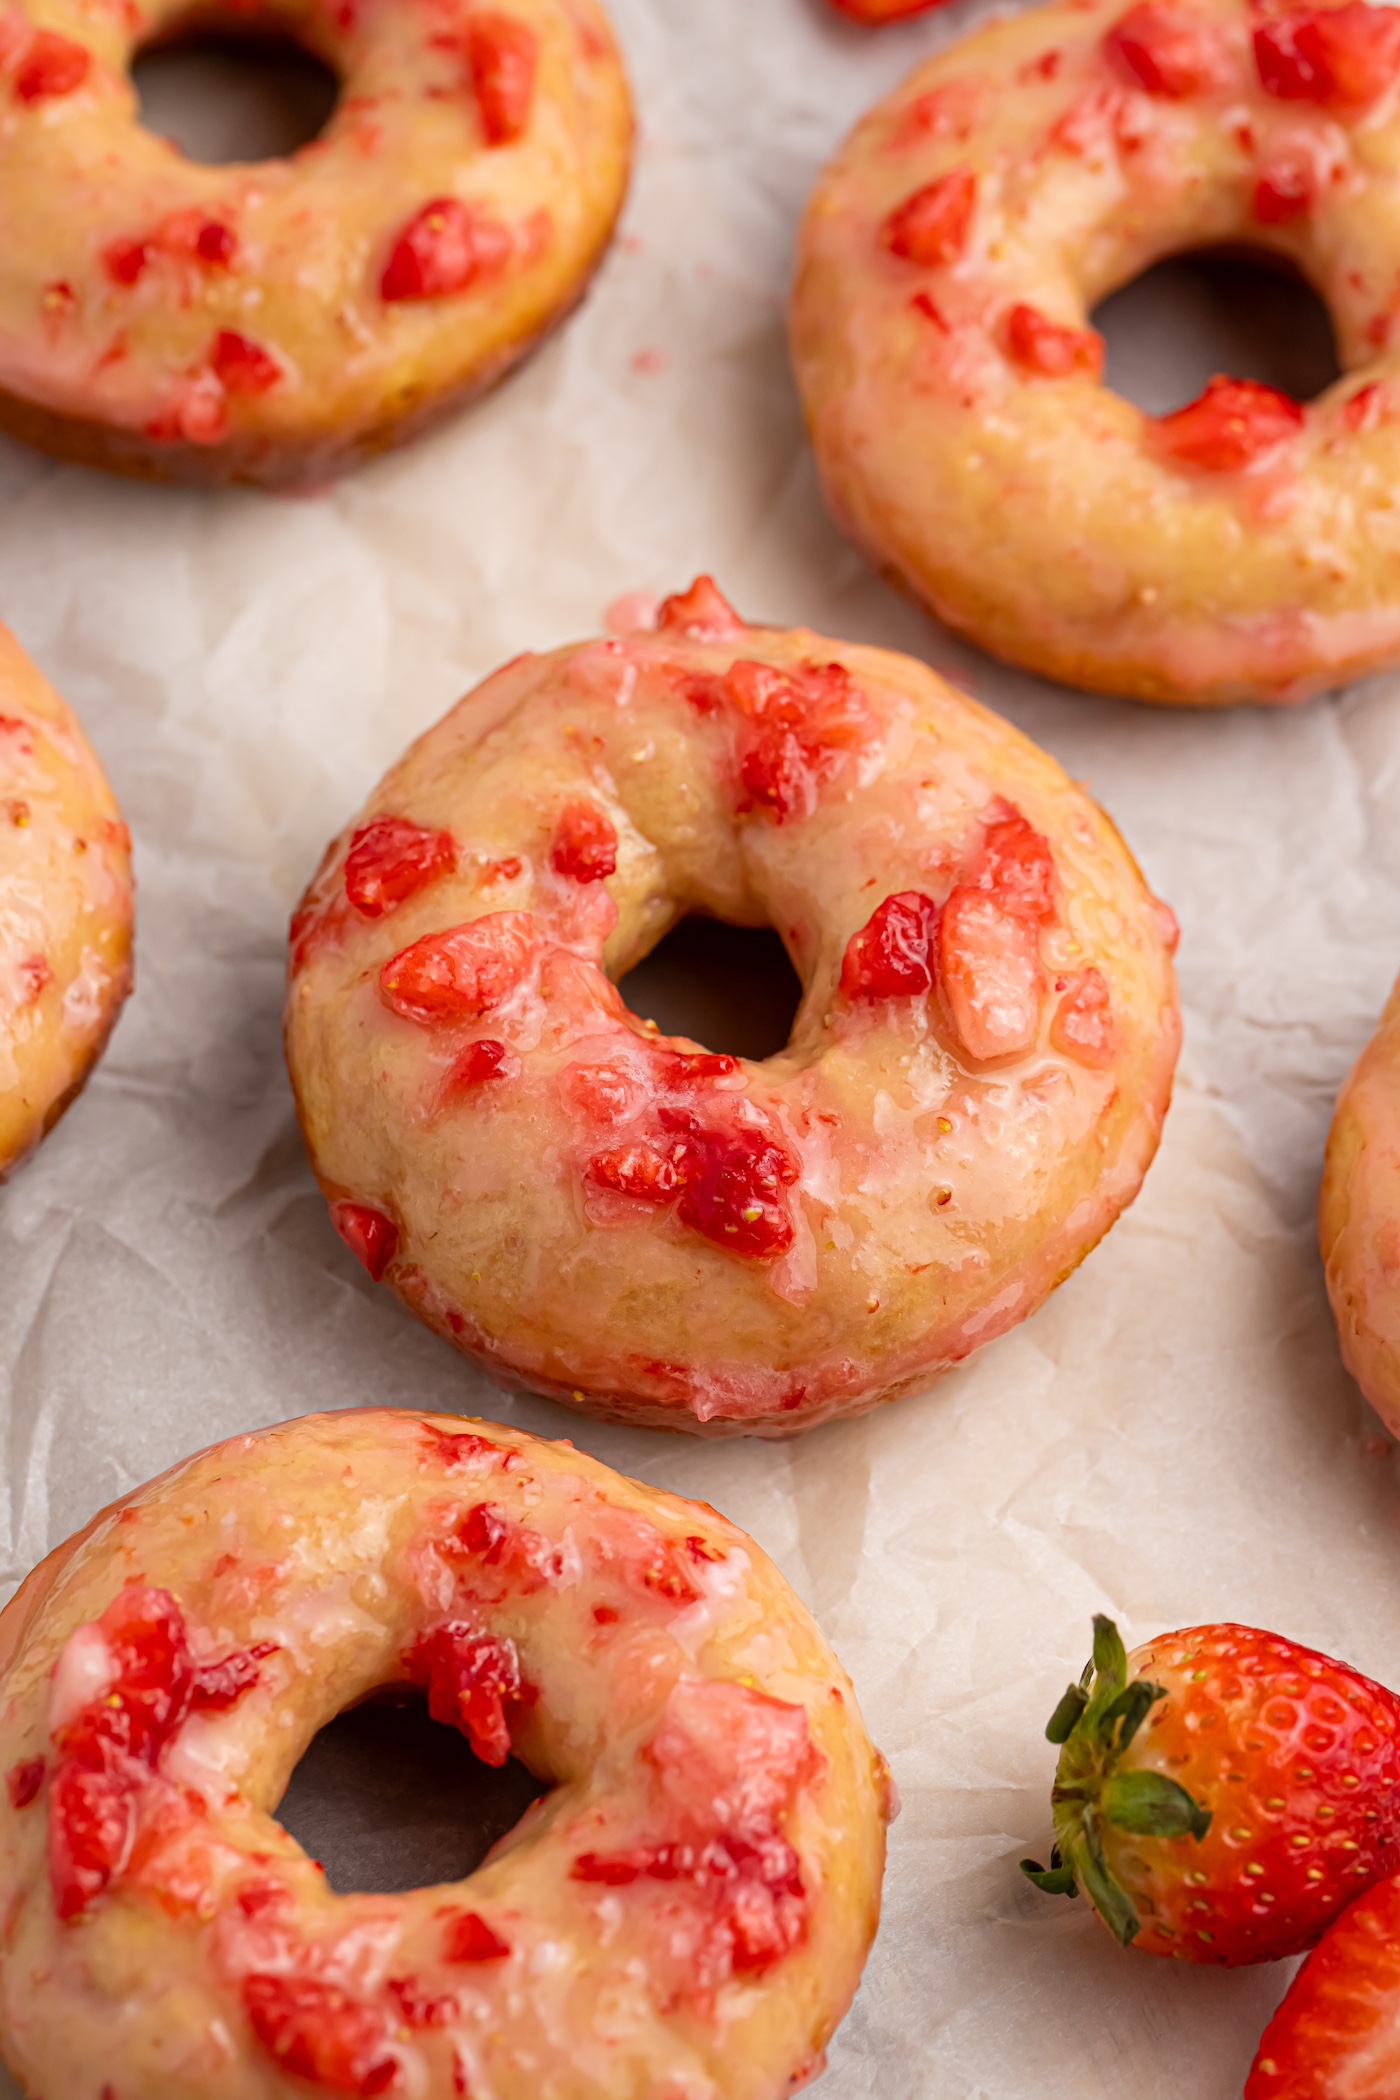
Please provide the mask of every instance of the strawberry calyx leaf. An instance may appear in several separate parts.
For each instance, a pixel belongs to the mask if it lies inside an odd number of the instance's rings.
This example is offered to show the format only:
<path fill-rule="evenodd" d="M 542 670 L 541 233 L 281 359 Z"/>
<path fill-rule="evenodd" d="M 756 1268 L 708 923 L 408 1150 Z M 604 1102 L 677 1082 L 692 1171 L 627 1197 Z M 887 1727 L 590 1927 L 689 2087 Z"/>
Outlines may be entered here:
<path fill-rule="evenodd" d="M 1048 1870 L 1029 1860 L 1021 1862 L 1022 1872 L 1048 1894 L 1074 1895 L 1081 1890 L 1123 1946 L 1129 1945 L 1141 1927 L 1133 1900 L 1114 1876 L 1104 1857 L 1103 1833 L 1107 1828 L 1133 1835 L 1201 1841 L 1210 1826 L 1211 1814 L 1184 1787 L 1164 1774 L 1147 1769 L 1119 1769 L 1121 1759 L 1165 1689 L 1142 1678 L 1128 1681 L 1126 1650 L 1113 1620 L 1095 1615 L 1093 1655 L 1078 1683 L 1068 1687 L 1047 1724 L 1046 1737 L 1061 1747 L 1051 1804 L 1056 1840 Z"/>

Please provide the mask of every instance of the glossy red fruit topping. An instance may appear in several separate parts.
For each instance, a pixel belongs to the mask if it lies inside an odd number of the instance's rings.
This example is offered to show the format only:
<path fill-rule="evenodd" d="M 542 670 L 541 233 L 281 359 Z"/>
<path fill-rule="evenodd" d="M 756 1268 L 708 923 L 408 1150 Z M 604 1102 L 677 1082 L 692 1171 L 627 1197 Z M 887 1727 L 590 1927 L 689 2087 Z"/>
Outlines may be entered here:
<path fill-rule="evenodd" d="M 1294 1979 L 1263 2035 L 1244 2089 L 1244 2100 L 1385 2100 L 1400 2088 L 1400 1879 L 1385 1879 L 1353 1903 L 1329 1929 Z"/>
<path fill-rule="evenodd" d="M 492 914 L 418 941 L 385 963 L 380 975 L 380 997 L 396 1014 L 429 1027 L 475 1019 L 503 1004 L 531 975 L 538 959 L 539 939 L 533 918 L 527 913 L 509 911 Z"/>
<path fill-rule="evenodd" d="M 201 262 L 213 268 L 230 268 L 237 257 L 238 241 L 234 230 L 222 221 L 206 219 L 199 227 L 195 235 L 194 248 Z"/>
<path fill-rule="evenodd" d="M 494 1931 L 484 1918 L 474 1911 L 461 1911 L 452 1915 L 445 1930 L 443 1942 L 443 1959 L 450 1964 L 478 1964 L 504 1959 L 510 1954 L 509 1944 Z"/>
<path fill-rule="evenodd" d="M 864 927 L 851 937 L 841 966 L 840 987 L 846 998 L 873 1000 L 922 995 L 931 990 L 935 965 L 932 944 L 938 909 L 928 896 L 912 891 L 892 895 L 879 904 Z"/>
<path fill-rule="evenodd" d="M 1104 38 L 1105 54 L 1123 77 L 1153 96 L 1182 100 L 1214 86 L 1222 75 L 1222 51 L 1210 28 L 1185 8 L 1148 1 L 1129 10 Z"/>
<path fill-rule="evenodd" d="M 1026 917 L 1010 909 L 996 894 L 963 884 L 950 894 L 939 922 L 937 951 L 939 980 L 953 1030 L 968 1054 L 978 1063 L 1025 1052 L 1034 1041 L 1039 1015 L 1042 978 L 1034 932 Z"/>
<path fill-rule="evenodd" d="M 449 1069 L 444 1082 L 444 1094 L 455 1095 L 474 1091 L 484 1085 L 512 1077 L 517 1069 L 517 1061 L 500 1040 L 485 1038 L 472 1042 Z"/>
<path fill-rule="evenodd" d="M 364 918 L 375 919 L 388 914 L 456 867 L 457 853 L 454 839 L 448 831 L 426 829 L 401 818 L 387 817 L 374 819 L 354 832 L 345 863 L 345 892 L 351 906 Z"/>
<path fill-rule="evenodd" d="M 77 1917 L 120 1876 L 129 1859 L 136 1831 L 136 1787 L 125 1772 L 60 1761 L 49 1791 L 48 1862 L 51 1888 L 57 1916 L 64 1921 Z"/>
<path fill-rule="evenodd" d="M 595 883 L 612 875 L 617 867 L 617 833 L 607 816 L 592 803 L 578 803 L 565 808 L 559 820 L 551 853 L 552 865 L 559 874 L 583 884 Z"/>
<path fill-rule="evenodd" d="M 380 1281 L 396 1253 L 400 1237 L 398 1225 L 382 1212 L 362 1204 L 341 1200 L 330 1204 L 331 1222 L 339 1236 L 375 1281 Z"/>
<path fill-rule="evenodd" d="M 505 1467 L 517 1456 L 511 1447 L 500 1447 L 473 1432 L 446 1432 L 428 1422 L 420 1427 L 425 1461 L 440 1467 L 449 1474 L 485 1472 L 498 1465 Z"/>
<path fill-rule="evenodd" d="M 394 243 L 380 281 L 380 294 L 386 304 L 428 300 L 458 293 L 504 269 L 512 250 L 511 234 L 497 219 L 447 196 L 427 203 L 407 222 Z"/>
<path fill-rule="evenodd" d="M 46 1769 L 46 1762 L 43 1756 L 18 1763 L 6 1773 L 6 1790 L 11 1806 L 20 1811 L 34 1800 L 42 1788 Z"/>
<path fill-rule="evenodd" d="M 1342 1664 L 1280 1636 L 1239 1625 L 1205 1626 L 1162 1636 L 1127 1656 L 1111 1620 L 1098 1619 L 1092 1664 L 1056 1710 L 1046 1734 L 1062 1745 L 1054 1795 L 1059 1864 L 1039 1873 L 1042 1887 L 1079 1886 L 1121 1941 L 1176 1959 L 1227 1966 L 1286 1957 L 1307 1948 L 1354 1897 L 1400 1864 L 1400 1699 Z"/>
<path fill-rule="evenodd" d="M 14 91 L 19 100 L 27 104 L 63 97 L 75 91 L 87 79 L 91 66 L 91 56 L 86 47 L 49 30 L 39 30 L 32 37 L 14 75 Z"/>
<path fill-rule="evenodd" d="M 914 192 L 886 218 L 881 234 L 883 245 L 898 257 L 924 267 L 942 266 L 959 258 L 965 250 L 976 206 L 977 180 L 969 169 L 956 169 Z"/>
<path fill-rule="evenodd" d="M 215 334 L 209 353 L 208 363 L 226 392 L 233 395 L 256 396 L 271 391 L 283 380 L 282 367 L 272 354 L 252 339 L 235 331 L 224 329 Z"/>
<path fill-rule="evenodd" d="M 495 147 L 519 141 L 529 127 L 538 57 L 537 40 L 527 24 L 515 17 L 490 11 L 471 15 L 466 32 L 467 62 L 487 144 Z"/>
<path fill-rule="evenodd" d="M 1304 100 L 1326 107 L 1364 107 L 1384 93 L 1400 72 L 1400 8 L 1367 5 L 1367 0 L 1346 0 L 1341 7 L 1291 9 L 1262 23 L 1254 30 L 1254 50 L 1260 79 L 1265 91 L 1284 100 Z"/>
<path fill-rule="evenodd" d="M 682 1189 L 677 1209 L 677 1218 L 716 1245 L 743 1255 L 766 1259 L 785 1252 L 793 1243 L 794 1227 L 783 1192 L 798 1180 L 798 1166 L 785 1151 L 758 1131 L 716 1132 L 695 1127 L 682 1136 L 680 1167 Z"/>
<path fill-rule="evenodd" d="M 805 1933 L 807 1906 L 797 1853 L 781 1838 L 769 1837 L 759 1846 L 727 1833 L 703 1843 L 669 1843 L 634 1847 L 608 1854 L 584 1853 L 575 1860 L 570 1875 L 577 1881 L 621 1888 L 642 1880 L 688 1883 L 701 1898 L 713 1900 L 723 1912 L 728 1939 L 728 1968 L 734 1974 L 760 1974 L 800 1943 Z"/>
<path fill-rule="evenodd" d="M 679 1167 L 668 1151 L 650 1143 L 635 1143 L 594 1157 L 589 1163 L 588 1178 L 598 1187 L 647 1202 L 664 1203 L 671 1201 L 680 1186 Z"/>
<path fill-rule="evenodd" d="M 399 2061 L 390 2048 L 391 2035 L 388 2014 L 378 2006 L 356 1998 L 336 1984 L 315 1978 L 281 1974 L 253 1974 L 244 1979 L 242 1990 L 244 2006 L 257 2041 L 282 2070 L 330 2091 L 361 2096 L 389 2093 L 399 2084 Z"/>
<path fill-rule="evenodd" d="M 1269 225 L 1288 223 L 1304 215 L 1310 210 L 1316 195 L 1316 176 L 1311 162 L 1301 157 L 1276 160 L 1262 172 L 1253 190 L 1251 202 L 1252 217 L 1259 223 Z"/>
<path fill-rule="evenodd" d="M 504 1764 L 512 1748 L 506 1708 L 521 1702 L 523 1689 L 517 1649 L 512 1641 L 485 1634 L 465 1622 L 452 1622 L 421 1638 L 404 1656 L 403 1663 L 409 1681 L 427 1688 L 430 1715 L 438 1722 L 458 1729 L 468 1740 L 477 1757 L 494 1768 Z"/>
<path fill-rule="evenodd" d="M 1023 370 L 1038 377 L 1059 378 L 1078 376 L 1097 378 L 1103 367 L 1104 341 L 1094 330 L 1069 328 L 1053 322 L 1033 307 L 1024 303 L 1013 306 L 1006 317 L 1005 338 L 1008 357 Z"/>
<path fill-rule="evenodd" d="M 986 827 L 982 848 L 969 879 L 974 887 L 991 892 L 1008 912 L 1042 924 L 1054 918 L 1056 888 L 1054 858 L 1048 842 L 1019 812 L 1001 803 L 1002 814 L 993 815 Z"/>
<path fill-rule="evenodd" d="M 657 632 L 664 636 L 705 641 L 737 640 L 746 633 L 746 625 L 722 594 L 710 576 L 701 574 L 684 593 L 665 597 L 657 611 Z"/>
<path fill-rule="evenodd" d="M 1103 1067 L 1112 1063 L 1118 1048 L 1117 1032 L 1112 1011 L 1110 989 L 1098 968 L 1089 967 L 1067 988 L 1056 1010 L 1050 1031 L 1052 1046 L 1092 1067 Z"/>
<path fill-rule="evenodd" d="M 1197 400 L 1149 425 L 1154 449 L 1171 463 L 1208 472 L 1236 472 L 1271 454 L 1298 434 L 1304 423 L 1304 411 L 1289 396 L 1259 382 L 1215 376 Z"/>
<path fill-rule="evenodd" d="M 889 22 L 906 19 L 945 4 L 948 0 L 830 0 L 836 11 L 865 25 L 876 26 Z"/>
<path fill-rule="evenodd" d="M 843 665 L 806 663 L 787 673 L 765 664 L 740 659 L 720 684 L 723 696 L 740 717 L 739 768 L 743 796 L 739 809 L 762 811 L 778 824 L 810 815 L 816 807 L 821 784 L 835 773 L 845 752 L 860 744 L 869 734 L 869 710 Z"/>
<path fill-rule="evenodd" d="M 137 282 L 148 264 L 151 254 L 151 244 L 143 239 L 120 238 L 110 243 L 103 249 L 101 257 L 104 269 L 114 283 L 127 287 Z"/>

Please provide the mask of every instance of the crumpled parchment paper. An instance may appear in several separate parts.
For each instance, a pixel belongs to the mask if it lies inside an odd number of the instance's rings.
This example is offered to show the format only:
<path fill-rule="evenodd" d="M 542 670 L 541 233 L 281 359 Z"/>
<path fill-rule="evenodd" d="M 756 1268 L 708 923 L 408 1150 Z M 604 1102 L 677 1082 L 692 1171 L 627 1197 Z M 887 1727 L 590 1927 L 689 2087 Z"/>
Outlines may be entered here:
<path fill-rule="evenodd" d="M 977 0 L 873 36 L 842 24 L 817 0 L 611 0 L 638 94 L 642 141 L 625 229 L 582 313 L 496 396 L 428 441 L 306 501 L 140 488 L 0 449 L 0 612 L 86 721 L 134 829 L 139 880 L 138 991 L 86 1098 L 0 1196 L 0 1571 L 8 1585 L 104 1501 L 208 1441 L 310 1409 L 382 1402 L 487 1413 L 564 1435 L 629 1473 L 714 1502 L 775 1555 L 841 1652 L 905 1799 L 891 1845 L 885 1921 L 856 2006 L 834 2043 L 823 2099 L 1229 2100 L 1287 1973 L 1196 1971 L 1119 1952 L 1084 1914 L 1025 1885 L 1016 1858 L 1048 1843 L 1048 1711 L 1086 1655 L 1091 1611 L 1112 1611 L 1130 1642 L 1167 1627 L 1233 1617 L 1288 1631 L 1400 1686 L 1400 1483 L 1392 1448 L 1340 1369 L 1312 1229 L 1330 1103 L 1400 964 L 1400 678 L 1382 678 L 1298 710 L 1195 717 L 1056 690 L 978 658 L 879 583 L 823 513 L 785 355 L 783 308 L 795 226 L 812 177 L 858 113 L 919 57 L 977 19 Z M 278 1044 L 285 918 L 324 843 L 406 742 L 497 661 L 593 631 L 620 592 L 676 588 L 705 567 L 748 614 L 909 649 L 956 675 L 1088 779 L 1181 919 L 1186 1049 L 1162 1153 L 1135 1208 L 1036 1319 L 925 1396 L 788 1445 L 713 1444 L 598 1426 L 493 1390 L 369 1283 L 333 1235 L 297 1138 Z M 1177 401 L 1200 385 L 1198 317 L 1166 301 L 1118 351 Z"/>

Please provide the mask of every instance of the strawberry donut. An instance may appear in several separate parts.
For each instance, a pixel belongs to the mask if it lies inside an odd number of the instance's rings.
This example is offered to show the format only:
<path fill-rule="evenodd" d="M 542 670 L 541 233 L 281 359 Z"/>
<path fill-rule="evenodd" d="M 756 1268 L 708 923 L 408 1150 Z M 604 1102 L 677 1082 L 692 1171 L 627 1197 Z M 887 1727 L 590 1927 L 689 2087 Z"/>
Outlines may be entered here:
<path fill-rule="evenodd" d="M 625 78 L 598 0 L 288 0 L 230 8 L 241 27 L 271 26 L 292 34 L 340 75 L 342 99 L 324 135 L 289 158 L 252 165 L 198 166 L 141 126 L 128 66 L 134 55 L 189 20 L 184 0 L 20 1 L 0 18 L 0 427 L 59 456 L 147 478 L 272 484 L 314 481 L 405 438 L 502 375 L 580 296 L 606 245 L 625 190 L 632 128 Z"/>
<path fill-rule="evenodd" d="M 129 836 L 95 755 L 72 714 L 4 628 L 0 626 L 0 1178 L 41 1139 L 78 1094 L 106 1041 L 131 985 L 132 895 Z"/>
<path fill-rule="evenodd" d="M 743 624 L 705 578 L 661 607 L 656 631 L 520 658 L 482 685 L 415 745 L 329 850 L 294 923 L 286 1044 L 303 1130 L 337 1228 L 370 1272 L 497 1378 L 620 1419 L 693 1431 L 781 1435 L 872 1406 L 950 1367 L 1027 1316 L 1092 1247 L 1135 1194 L 1157 1143 L 1178 1044 L 1169 913 L 1152 899 L 1113 826 L 1044 753 L 912 660 L 873 649 Z M 760 1064 L 659 1035 L 624 1005 L 614 984 L 688 912 L 778 930 L 805 990 L 788 1047 Z"/>
<path fill-rule="evenodd" d="M 214 1447 L 114 1505 L 34 1572 L 0 1620 L 0 1912 L 0 2046 L 28 2090 L 69 2100 L 304 2100 L 307 2092 L 489 2100 L 780 2100 L 812 2076 L 852 1996 L 876 1927 L 892 1791 L 845 1676 L 805 1610 L 757 1546 L 712 1509 L 632 1483 L 563 1444 L 452 1417 L 370 1409 L 305 1419 Z M 297 1761 L 323 1723 L 381 1688 L 415 1686 L 490 1766 L 513 1754 L 553 1787 L 468 1880 L 394 1896 L 339 1895 L 273 1815 Z"/>
<path fill-rule="evenodd" d="M 1329 1296 L 1338 1327 L 1343 1360 L 1367 1399 L 1394 1434 L 1400 1435 L 1400 987 L 1398 983 L 1384 1009 L 1378 1029 L 1339 1094 L 1328 1140 L 1319 1208 L 1319 1236 Z"/>
<path fill-rule="evenodd" d="M 1154 700 L 1202 705 L 1294 700 L 1400 658 L 1400 193 L 1400 9 L 1349 0 L 1334 8 L 1203 0 L 1069 0 L 991 23 L 924 65 L 862 122 L 817 187 L 801 235 L 791 339 L 812 435 L 832 507 L 876 559 L 945 621 L 994 653 L 1069 683 Z M 1086 319 L 1093 304 L 1165 255 L 1243 241 L 1297 269 L 1327 302 L 1345 375 L 1308 407 L 1251 380 L 1216 377 L 1197 401 L 1152 418 L 1101 384 L 1103 344 Z"/>

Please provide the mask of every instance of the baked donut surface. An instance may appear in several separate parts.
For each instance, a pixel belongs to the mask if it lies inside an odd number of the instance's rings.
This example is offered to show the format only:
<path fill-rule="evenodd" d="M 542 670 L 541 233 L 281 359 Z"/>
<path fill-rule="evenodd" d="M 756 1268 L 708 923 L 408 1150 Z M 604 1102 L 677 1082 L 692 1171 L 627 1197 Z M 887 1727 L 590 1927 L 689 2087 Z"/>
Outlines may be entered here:
<path fill-rule="evenodd" d="M 303 1132 L 338 1228 L 371 1273 L 494 1376 L 624 1420 L 711 1433 L 786 1434 L 887 1399 L 960 1361 L 1031 1313 L 1131 1201 L 1156 1146 L 1178 1045 L 1170 913 L 1155 902 L 1109 821 L 1045 753 L 912 660 L 809 633 L 748 627 L 705 579 L 661 608 L 659 631 L 521 658 L 485 682 L 411 749 L 329 851 L 294 923 L 285 1041 Z M 787 1050 L 755 1064 L 659 1034 L 626 1008 L 614 985 L 687 912 L 778 930 L 804 988 Z"/>
<path fill-rule="evenodd" d="M 1396 490 L 1400 483 L 1400 9 L 1367 6 L 1247 8 L 1243 0 L 1075 0 L 990 23 L 919 68 L 860 124 L 816 188 L 801 233 L 791 339 L 812 436 L 832 508 L 869 552 L 947 622 L 995 653 L 1069 683 L 1153 700 L 1202 704 L 1293 700 L 1391 661 L 1400 653 Z M 1166 255 L 1243 242 L 1298 270 L 1328 305 L 1344 376 L 1306 407 L 1252 381 L 1217 378 L 1195 403 L 1151 418 L 1101 383 L 1103 344 L 1087 320 L 1094 303 Z"/>
<path fill-rule="evenodd" d="M 776 2100 L 811 2076 L 852 1995 L 876 1927 L 891 1790 L 846 1678 L 808 1615 L 757 1546 L 710 1508 L 637 1485 L 565 1445 L 459 1418 L 367 1409 L 304 1419 L 213 1447 L 113 1506 L 36 1570 L 0 1619 L 0 1895 L 8 1925 L 0 1953 L 0 2043 L 28 2090 L 71 2100 L 288 2100 L 311 2091 L 488 2100 Z M 337 1895 L 273 1813 L 315 1730 L 347 1706 L 387 1685 L 423 1685 L 434 1717 L 460 1729 L 487 1764 L 517 1755 L 553 1787 L 466 1881 L 393 1895 Z"/>
<path fill-rule="evenodd" d="M 1341 1090 L 1328 1138 L 1319 1206 L 1319 1237 L 1329 1296 L 1338 1328 L 1343 1360 L 1365 1396 L 1393 1432 L 1400 1435 L 1400 987 L 1393 989 L 1376 1031 Z"/>
<path fill-rule="evenodd" d="M 11 9 L 0 37 L 0 427 L 61 456 L 139 476 L 217 482 L 310 483 L 406 437 L 496 379 L 577 301 L 604 250 L 625 191 L 632 134 L 627 82 L 597 0 L 422 0 L 279 0 L 276 6 L 199 11 L 199 20 L 287 32 L 338 73 L 342 98 L 324 134 L 288 158 L 247 165 L 199 166 L 140 125 L 128 66 L 136 51 L 180 31 L 191 11 L 177 0 L 90 7 L 74 0 Z"/>
<path fill-rule="evenodd" d="M 130 988 L 133 908 L 129 835 L 95 755 L 71 712 L 4 628 L 0 626 L 0 1178 L 41 1139 L 79 1092 L 102 1049 Z"/>

